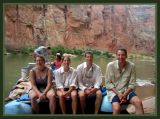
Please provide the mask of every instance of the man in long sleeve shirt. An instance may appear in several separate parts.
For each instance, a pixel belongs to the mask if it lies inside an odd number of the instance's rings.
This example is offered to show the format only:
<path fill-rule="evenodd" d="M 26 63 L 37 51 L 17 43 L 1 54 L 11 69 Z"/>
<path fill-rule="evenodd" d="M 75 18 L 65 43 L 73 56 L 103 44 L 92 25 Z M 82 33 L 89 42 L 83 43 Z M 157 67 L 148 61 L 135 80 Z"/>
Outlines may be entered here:
<path fill-rule="evenodd" d="M 128 101 L 132 104 L 135 105 L 136 109 L 136 114 L 142 114 L 144 113 L 143 108 L 142 102 L 141 101 L 134 91 L 135 90 L 136 78 L 135 66 L 134 63 L 127 61 L 126 62 L 127 54 L 127 50 L 125 49 L 120 49 L 118 50 L 117 51 L 117 60 L 112 62 L 108 63 L 106 71 L 106 77 L 105 75 L 106 81 L 106 86 L 108 90 L 108 96 L 110 101 L 111 101 L 113 109 L 113 114 L 119 114 L 120 112 L 120 108 L 122 103 L 124 103 Z"/>
<path fill-rule="evenodd" d="M 89 51 L 85 53 L 85 56 L 86 62 L 83 63 L 77 66 L 78 83 L 78 84 L 80 91 L 79 90 L 80 101 L 82 112 L 83 113 L 85 113 L 85 100 L 86 96 L 94 94 L 96 94 L 95 109 L 95 114 L 97 114 L 99 110 L 100 105 L 102 97 L 102 94 L 100 90 L 100 86 L 102 82 L 102 75 L 101 70 L 99 66 L 93 63 L 93 53 Z"/>

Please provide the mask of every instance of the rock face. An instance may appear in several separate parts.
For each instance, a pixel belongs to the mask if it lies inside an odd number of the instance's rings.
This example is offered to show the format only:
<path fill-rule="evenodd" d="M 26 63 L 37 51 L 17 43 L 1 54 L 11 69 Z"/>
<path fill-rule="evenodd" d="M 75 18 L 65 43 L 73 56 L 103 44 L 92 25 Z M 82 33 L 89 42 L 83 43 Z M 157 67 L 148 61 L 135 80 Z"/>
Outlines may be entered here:
<path fill-rule="evenodd" d="M 120 47 L 124 47 L 133 52 L 141 52 L 153 54 L 155 50 L 155 5 L 108 5 L 106 4 L 92 5 L 62 4 L 20 4 L 9 4 L 4 6 L 5 10 L 4 18 L 5 24 L 5 46 L 7 50 L 11 50 L 18 49 L 26 47 L 34 47 L 40 45 L 46 45 L 55 46 L 60 44 L 66 47 L 79 48 L 96 48 L 113 52 Z"/>

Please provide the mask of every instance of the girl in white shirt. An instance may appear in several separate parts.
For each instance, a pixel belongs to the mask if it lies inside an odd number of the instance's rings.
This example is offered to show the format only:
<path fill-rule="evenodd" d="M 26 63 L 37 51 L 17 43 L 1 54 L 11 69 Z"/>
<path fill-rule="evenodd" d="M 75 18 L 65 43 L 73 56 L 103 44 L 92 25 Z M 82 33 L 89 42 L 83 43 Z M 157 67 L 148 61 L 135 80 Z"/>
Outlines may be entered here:
<path fill-rule="evenodd" d="M 75 69 L 71 67 L 70 68 L 71 61 L 70 57 L 68 55 L 64 55 L 66 56 L 63 56 L 62 61 L 62 67 L 60 67 L 60 68 L 56 70 L 55 77 L 56 84 L 57 90 L 57 94 L 59 97 L 60 106 L 63 114 L 66 114 L 66 110 L 65 101 L 66 98 L 71 97 L 72 101 L 72 110 L 73 114 L 76 114 L 77 110 L 77 89 L 76 91 L 77 85 L 77 73 Z"/>

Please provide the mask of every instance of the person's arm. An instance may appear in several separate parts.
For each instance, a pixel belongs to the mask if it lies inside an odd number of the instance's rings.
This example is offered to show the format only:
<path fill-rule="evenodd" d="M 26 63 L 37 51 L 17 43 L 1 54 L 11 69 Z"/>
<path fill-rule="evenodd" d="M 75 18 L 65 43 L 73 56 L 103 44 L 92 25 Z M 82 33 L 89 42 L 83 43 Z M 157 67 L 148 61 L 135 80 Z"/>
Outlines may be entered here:
<path fill-rule="evenodd" d="M 75 86 L 70 86 L 68 92 L 67 90 L 64 94 L 64 96 L 70 96 L 72 91 L 75 89 Z"/>
<path fill-rule="evenodd" d="M 94 87 L 93 89 L 95 90 L 93 90 L 94 92 L 98 90 L 100 87 L 102 83 L 102 73 L 100 67 L 97 68 L 95 74 L 96 72 L 96 76 L 95 79 L 96 77 Z"/>
<path fill-rule="evenodd" d="M 96 73 L 95 76 L 96 74 L 94 85 L 94 87 L 89 88 L 85 90 L 86 94 L 94 94 L 98 91 L 96 90 L 99 90 L 102 83 L 102 73 L 100 67 L 98 67 L 95 72 Z"/>
<path fill-rule="evenodd" d="M 81 68 L 81 67 L 78 66 L 77 69 L 77 77 L 79 89 L 84 91 L 87 87 L 84 86 L 83 81 L 83 73 L 82 75 L 83 72 Z"/>
<path fill-rule="evenodd" d="M 128 88 L 135 89 L 136 81 L 136 76 L 135 65 L 132 63 L 131 67 L 132 66 L 130 77 L 129 84 Z"/>
<path fill-rule="evenodd" d="M 124 94 L 120 92 L 117 91 L 116 88 L 112 88 L 111 90 L 118 96 L 121 101 L 124 97 Z"/>
<path fill-rule="evenodd" d="M 76 89 L 77 85 L 77 73 L 73 68 L 73 72 L 71 78 L 70 77 L 71 83 L 69 89 L 66 93 L 66 95 L 70 95 L 73 90 Z"/>
<path fill-rule="evenodd" d="M 48 80 L 47 85 L 43 93 L 45 96 L 49 90 L 50 90 L 53 83 L 52 84 L 53 75 L 51 69 L 48 69 L 48 75 L 47 73 L 48 77 Z"/>
<path fill-rule="evenodd" d="M 98 88 L 92 88 L 91 87 L 90 94 L 95 94 L 97 92 Z"/>
<path fill-rule="evenodd" d="M 59 89 L 64 88 L 63 84 L 61 82 L 62 78 L 61 80 L 61 75 L 59 71 L 59 69 L 55 71 L 55 81 L 57 89 Z"/>
<path fill-rule="evenodd" d="M 73 71 L 72 75 L 70 79 L 71 81 L 70 80 L 71 84 L 70 82 L 70 87 L 75 87 L 76 89 L 77 85 L 77 71 L 73 69 Z"/>
<path fill-rule="evenodd" d="M 133 89 L 131 88 L 129 88 L 123 93 L 125 98 L 127 97 L 129 93 L 133 91 Z"/>
<path fill-rule="evenodd" d="M 114 73 L 112 68 L 112 64 L 110 63 L 107 65 L 105 77 L 106 83 L 106 88 L 109 90 L 113 89 L 115 93 L 117 92 L 114 85 L 112 81 L 113 78 L 114 80 Z"/>
<path fill-rule="evenodd" d="M 59 69 L 55 71 L 55 81 L 57 89 L 61 91 L 64 96 L 65 94 L 64 87 L 62 81 L 61 83 L 62 77 L 60 73 L 60 70 Z"/>
<path fill-rule="evenodd" d="M 123 94 L 124 94 L 124 97 L 127 97 L 129 93 L 133 91 L 135 87 L 136 81 L 136 76 L 135 65 L 134 64 L 130 65 L 132 66 L 130 78 L 129 83 L 129 85 L 127 89 Z"/>

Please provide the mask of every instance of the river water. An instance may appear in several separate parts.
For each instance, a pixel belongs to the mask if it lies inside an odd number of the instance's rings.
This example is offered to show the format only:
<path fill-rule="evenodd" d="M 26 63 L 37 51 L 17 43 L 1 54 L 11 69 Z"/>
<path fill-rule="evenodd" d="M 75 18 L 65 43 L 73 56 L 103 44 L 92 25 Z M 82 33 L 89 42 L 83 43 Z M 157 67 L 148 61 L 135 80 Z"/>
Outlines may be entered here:
<path fill-rule="evenodd" d="M 147 97 L 154 96 L 156 95 L 156 88 L 155 83 L 156 85 L 156 79 L 155 61 L 151 60 L 132 60 L 128 59 L 133 62 L 134 62 L 136 66 L 137 80 L 137 85 L 141 85 L 139 86 L 137 86 L 136 91 L 139 96 L 143 99 Z M 33 62 L 33 60 L 31 56 L 21 55 L 13 55 L 9 54 L 11 55 L 5 55 L 4 58 L 4 73 L 3 86 L 4 98 L 8 95 L 11 88 L 21 76 L 21 68 L 25 67 L 27 66 L 29 62 Z M 102 70 L 102 74 L 105 75 L 106 66 L 108 62 L 112 61 L 114 59 L 108 59 L 100 57 L 96 56 L 98 57 L 94 57 L 94 62 L 100 66 Z M 71 66 L 75 68 L 76 68 L 76 66 L 84 61 L 84 58 L 82 57 L 71 58 L 72 61 Z M 151 83 L 154 82 L 154 84 Z"/>

